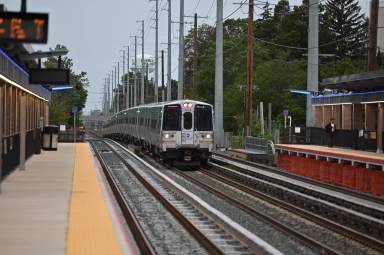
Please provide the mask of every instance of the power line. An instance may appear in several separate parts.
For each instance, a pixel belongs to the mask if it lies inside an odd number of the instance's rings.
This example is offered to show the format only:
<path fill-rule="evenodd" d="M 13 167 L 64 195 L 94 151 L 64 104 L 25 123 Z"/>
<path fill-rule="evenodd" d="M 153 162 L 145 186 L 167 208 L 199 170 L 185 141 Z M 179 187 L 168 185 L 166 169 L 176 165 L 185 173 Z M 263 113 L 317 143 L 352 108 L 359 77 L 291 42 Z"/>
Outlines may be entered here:
<path fill-rule="evenodd" d="M 193 15 L 196 11 L 201 1 L 202 0 L 198 0 L 198 1 L 190 15 Z"/>

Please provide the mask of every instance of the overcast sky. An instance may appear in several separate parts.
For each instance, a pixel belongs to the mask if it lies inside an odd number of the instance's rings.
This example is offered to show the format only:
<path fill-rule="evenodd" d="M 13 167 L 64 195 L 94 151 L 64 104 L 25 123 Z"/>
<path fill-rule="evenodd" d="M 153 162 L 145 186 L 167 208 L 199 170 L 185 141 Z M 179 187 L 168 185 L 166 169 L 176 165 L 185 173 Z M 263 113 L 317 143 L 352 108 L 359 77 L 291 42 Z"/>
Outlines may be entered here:
<path fill-rule="evenodd" d="M 140 24 L 136 21 L 145 19 L 145 53 L 154 55 L 155 43 L 155 31 L 150 27 L 155 25 L 152 19 L 155 2 L 146 0 L 28 0 L 28 12 L 48 12 L 50 16 L 48 45 L 33 45 L 34 49 L 46 50 L 58 44 L 64 44 L 69 50 L 69 57 L 73 59 L 76 72 L 86 71 L 91 85 L 88 89 L 89 94 L 85 111 L 86 113 L 93 109 L 100 109 L 104 79 L 108 72 L 112 70 L 117 61 L 121 61 L 123 46 L 130 45 L 132 57 L 134 39 L 129 36 L 140 35 Z M 216 12 L 216 0 L 185 0 L 185 15 L 192 15 L 195 11 L 201 16 L 208 16 L 208 19 L 201 19 L 198 23 L 205 23 L 214 24 Z M 167 42 L 167 11 L 167 0 L 159 0 L 159 44 Z M 178 45 L 172 45 L 172 77 L 177 80 L 177 65 Z M 9 11 L 19 11 L 21 0 L 0 0 Z M 232 3 L 242 1 L 236 0 L 224 0 L 224 18 L 239 6 Z M 176 21 L 179 19 L 179 0 L 172 0 L 172 19 Z M 231 17 L 247 17 L 247 7 L 245 6 Z M 173 24 L 172 34 L 174 42 L 177 42 L 178 32 L 178 24 Z M 359 0 L 364 12 L 368 9 L 368 0 Z M 290 0 L 290 5 L 299 5 L 303 0 Z M 166 45 L 160 44 L 158 50 L 166 50 Z M 192 25 L 186 24 L 185 33 L 190 29 Z M 268 0 L 273 4 L 279 0 Z M 142 51 L 140 47 L 138 53 Z"/>

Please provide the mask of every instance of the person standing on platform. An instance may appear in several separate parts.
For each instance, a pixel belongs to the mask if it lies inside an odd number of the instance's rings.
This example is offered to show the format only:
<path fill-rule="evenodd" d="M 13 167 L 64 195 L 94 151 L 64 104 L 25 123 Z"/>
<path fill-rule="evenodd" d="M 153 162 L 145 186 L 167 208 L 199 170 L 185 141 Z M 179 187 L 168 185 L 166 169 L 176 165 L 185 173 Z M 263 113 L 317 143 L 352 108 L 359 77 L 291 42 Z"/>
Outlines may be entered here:
<path fill-rule="evenodd" d="M 333 147 L 334 143 L 335 136 L 336 130 L 336 126 L 334 122 L 334 118 L 331 118 L 329 123 L 326 125 L 325 129 L 329 136 L 329 147 Z"/>

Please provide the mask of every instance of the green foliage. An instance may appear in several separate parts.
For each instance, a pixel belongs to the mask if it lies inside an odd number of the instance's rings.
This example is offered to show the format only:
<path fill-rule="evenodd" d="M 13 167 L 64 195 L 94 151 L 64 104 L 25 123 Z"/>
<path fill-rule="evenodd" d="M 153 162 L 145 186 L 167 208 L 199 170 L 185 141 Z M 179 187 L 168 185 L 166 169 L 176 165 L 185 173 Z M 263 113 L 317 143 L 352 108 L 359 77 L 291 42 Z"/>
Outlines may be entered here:
<path fill-rule="evenodd" d="M 329 29 L 332 33 L 337 41 L 336 46 L 334 51 L 339 58 L 347 56 L 353 56 L 361 53 L 364 49 L 365 41 L 367 30 L 367 24 L 368 24 L 361 11 L 358 0 L 328 0 L 325 5 L 325 9 L 327 13 L 327 22 Z"/>
<path fill-rule="evenodd" d="M 291 89 L 298 89 L 305 90 L 307 81 L 307 63 L 306 50 L 295 49 L 268 44 L 256 39 L 254 45 L 254 80 L 253 111 L 256 112 L 260 102 L 264 102 L 264 115 L 266 120 L 268 103 L 272 103 L 272 126 L 281 130 L 281 135 L 283 122 L 282 109 L 288 109 L 294 125 L 305 125 L 306 96 L 289 93 Z M 247 49 L 247 19 L 227 19 L 224 23 L 224 41 L 223 45 L 224 57 L 224 103 L 224 130 L 229 131 L 235 130 L 234 119 L 238 127 L 243 127 L 244 103 L 244 93 L 246 81 Z M 290 8 L 288 0 L 280 0 L 275 7 L 273 15 L 268 3 L 264 5 L 261 18 L 254 21 L 254 37 L 273 43 L 307 49 L 308 14 L 308 1 L 304 0 L 302 5 Z M 198 67 L 197 82 L 199 99 L 214 103 L 215 67 L 215 28 L 203 23 L 198 29 L 198 38 L 197 42 L 198 54 Z M 347 74 L 357 73 L 365 70 L 365 60 L 354 57 L 334 57 L 320 58 L 320 79 Z M 337 11 L 328 8 L 320 3 L 320 25 L 319 38 L 321 46 L 320 53 L 335 53 L 336 46 L 335 39 L 339 38 L 331 28 L 331 17 L 335 17 Z M 191 30 L 186 38 L 185 55 L 185 89 L 190 91 L 192 84 L 193 31 Z M 260 122 L 254 113 L 252 128 L 252 134 L 260 137 Z M 265 137 L 272 138 L 273 134 L 266 133 Z M 343 16 L 344 20 L 351 17 Z M 237 130 L 240 135 L 242 130 Z M 347 0 L 351 2 L 356 0 Z"/>
<path fill-rule="evenodd" d="M 71 114 L 71 109 L 75 104 L 78 108 L 77 121 L 79 124 L 79 119 L 82 110 L 85 106 L 86 101 L 87 97 L 87 92 L 86 88 L 89 84 L 85 71 L 77 74 L 73 71 L 73 60 L 67 57 L 62 57 L 62 67 L 70 70 L 70 84 L 74 89 L 63 92 L 57 93 L 52 93 L 52 97 L 50 103 L 49 109 L 50 119 L 50 124 L 54 124 L 58 125 L 60 124 L 73 125 L 73 117 Z M 58 64 L 57 58 L 52 57 L 48 58 L 44 65 L 47 68 L 57 68 Z M 54 50 L 66 48 L 62 45 L 61 45 L 57 45 Z"/>

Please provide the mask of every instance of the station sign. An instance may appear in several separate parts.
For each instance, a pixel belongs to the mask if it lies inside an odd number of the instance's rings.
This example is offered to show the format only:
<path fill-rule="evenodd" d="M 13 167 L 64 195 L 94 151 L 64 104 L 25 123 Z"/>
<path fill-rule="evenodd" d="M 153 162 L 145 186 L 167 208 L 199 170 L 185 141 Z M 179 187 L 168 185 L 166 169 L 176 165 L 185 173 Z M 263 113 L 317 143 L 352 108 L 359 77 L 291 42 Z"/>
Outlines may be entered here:
<path fill-rule="evenodd" d="M 24 43 L 47 43 L 48 33 L 48 13 L 33 13 L 11 12 L 0 12 L 0 41 L 8 41 Z"/>
<path fill-rule="evenodd" d="M 71 111 L 73 113 L 77 113 L 78 111 L 78 107 L 75 105 L 73 105 Z"/>
<path fill-rule="evenodd" d="M 33 69 L 29 69 L 29 83 L 32 84 L 46 84 L 63 85 L 67 85 L 69 84 L 70 72 L 68 69 L 62 69 L 48 68 L 44 69 L 36 68 L 31 68 Z"/>

